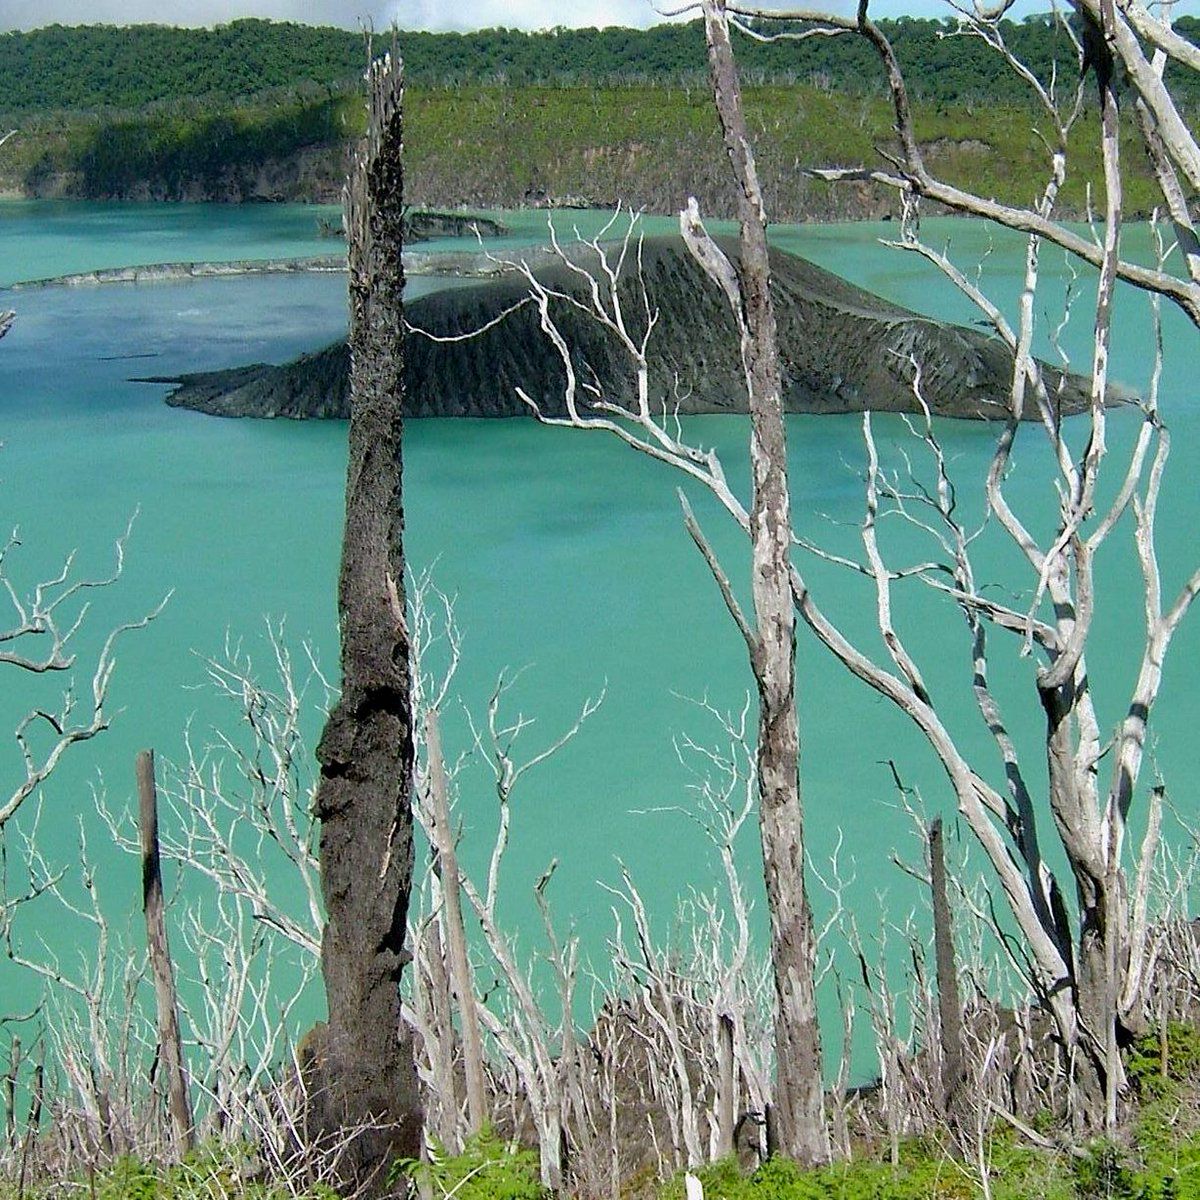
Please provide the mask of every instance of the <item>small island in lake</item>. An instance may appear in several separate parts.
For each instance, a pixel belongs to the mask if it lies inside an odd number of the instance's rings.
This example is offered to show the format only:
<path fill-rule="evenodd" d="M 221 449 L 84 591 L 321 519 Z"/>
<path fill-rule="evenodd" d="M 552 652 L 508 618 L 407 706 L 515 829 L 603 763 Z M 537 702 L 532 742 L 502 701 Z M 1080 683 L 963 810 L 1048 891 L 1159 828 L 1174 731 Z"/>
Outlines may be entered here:
<path fill-rule="evenodd" d="M 1006 415 L 1013 357 L 1001 341 L 983 332 L 923 317 L 856 286 L 799 257 L 775 249 L 771 259 L 787 410 L 794 413 L 918 412 L 911 363 L 920 364 L 924 400 L 936 415 L 979 419 Z M 682 415 L 745 412 L 747 402 L 733 319 L 726 299 L 695 262 L 678 236 L 646 238 L 640 258 L 649 306 L 660 315 L 650 344 L 651 396 Z M 409 417 L 507 417 L 531 415 L 515 389 L 520 385 L 550 416 L 562 415 L 564 371 L 556 350 L 541 330 L 535 306 L 526 303 L 475 337 L 449 344 L 411 333 L 406 346 L 406 410 Z M 220 416 L 343 418 L 348 416 L 348 351 L 342 342 L 280 366 L 266 363 L 147 381 L 178 384 L 167 403 Z M 528 295 L 527 283 L 517 271 L 421 297 L 408 305 L 408 319 L 413 327 L 443 338 L 483 329 Z M 579 369 L 595 371 L 611 400 L 624 404 L 633 397 L 634 373 L 616 340 L 585 313 L 561 300 L 554 310 Z M 529 258 L 539 280 L 556 290 L 583 297 L 583 280 L 547 251 Z M 1087 381 L 1045 368 L 1064 413 L 1080 411 L 1089 403 Z M 642 307 L 631 254 L 621 280 L 635 313 Z M 595 252 L 582 245 L 571 250 L 582 266 L 595 265 Z M 736 261 L 738 245 L 730 239 L 722 247 Z M 494 258 L 483 265 L 497 272 Z"/>

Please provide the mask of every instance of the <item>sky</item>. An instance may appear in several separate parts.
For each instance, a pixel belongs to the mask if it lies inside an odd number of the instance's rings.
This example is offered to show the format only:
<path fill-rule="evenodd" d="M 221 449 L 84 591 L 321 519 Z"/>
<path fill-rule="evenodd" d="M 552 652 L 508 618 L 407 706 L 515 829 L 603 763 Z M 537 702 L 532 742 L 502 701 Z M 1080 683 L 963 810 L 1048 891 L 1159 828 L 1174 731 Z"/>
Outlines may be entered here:
<path fill-rule="evenodd" d="M 149 21 L 179 25 L 211 25 L 247 15 L 353 28 L 368 20 L 381 30 L 394 23 L 403 29 L 468 30 L 501 26 L 534 29 L 549 28 L 558 25 L 581 26 L 621 25 L 643 27 L 661 20 L 651 0 L 0 0 L 0 30 L 27 29 L 53 23 L 74 24 L 103 23 L 126 24 Z M 872 12 L 880 17 L 907 13 L 916 16 L 944 15 L 948 11 L 943 0 L 873 0 Z M 852 12 L 853 0 L 830 0 L 831 11 Z"/>

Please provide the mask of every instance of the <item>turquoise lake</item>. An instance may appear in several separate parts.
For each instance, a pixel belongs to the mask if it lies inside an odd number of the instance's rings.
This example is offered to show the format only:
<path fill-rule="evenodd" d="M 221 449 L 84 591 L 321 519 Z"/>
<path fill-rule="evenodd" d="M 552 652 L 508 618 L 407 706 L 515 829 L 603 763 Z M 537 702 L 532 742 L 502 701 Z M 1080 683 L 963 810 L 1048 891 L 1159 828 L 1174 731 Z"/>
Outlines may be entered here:
<path fill-rule="evenodd" d="M 162 617 L 122 642 L 112 695 L 120 714 L 110 732 L 78 751 L 47 786 L 39 837 L 49 862 L 72 862 L 81 820 L 89 830 L 97 884 L 116 921 L 137 910 L 139 873 L 95 821 L 92 789 L 100 781 L 117 807 L 133 796 L 133 754 L 145 746 L 178 760 L 189 720 L 195 737 L 231 716 L 204 687 L 203 657 L 219 654 L 228 633 L 265 659 L 265 620 L 284 620 L 293 647 L 310 640 L 325 667 L 336 665 L 334 601 L 346 432 L 342 423 L 226 421 L 166 407 L 163 387 L 129 379 L 288 358 L 332 341 L 346 329 L 344 279 L 306 275 L 0 293 L 19 318 L 0 348 L 0 485 L 5 524 L 19 527 L 24 544 L 11 563 L 18 581 L 32 582 L 75 547 L 85 568 L 104 570 L 113 540 L 139 510 L 122 583 L 96 597 L 90 630 L 141 614 L 173 591 Z M 607 892 L 625 862 L 666 930 L 678 898 L 715 880 L 717 867 L 691 822 L 664 809 L 688 804 L 688 778 L 672 739 L 710 740 L 717 732 L 687 696 L 738 708 L 751 682 L 742 645 L 680 520 L 674 474 L 613 442 L 517 421 L 410 421 L 405 434 L 408 558 L 456 598 L 464 654 L 454 692 L 478 716 L 502 668 L 523 669 L 509 709 L 537 719 L 525 738 L 532 753 L 570 724 L 583 699 L 607 686 L 606 702 L 571 746 L 526 779 L 516 797 L 504 883 L 510 919 L 536 951 L 531 888 L 552 858 L 561 864 L 550 894 L 561 925 L 573 924 L 599 968 L 611 922 Z M 936 764 L 900 716 L 848 676 L 801 628 L 798 665 L 809 852 L 822 867 L 841 839 L 848 900 L 867 934 L 921 902 L 915 884 L 889 862 L 892 854 L 916 858 L 911 822 L 897 806 L 889 758 L 933 813 L 950 804 Z M 331 210 L 300 207 L 119 206 L 0 203 L 0 283 L 132 263 L 330 253 L 316 222 Z M 1159 547 L 1168 594 L 1196 566 L 1200 468 L 1200 339 L 1182 317 L 1166 311 L 1163 407 L 1174 449 L 1160 506 Z M 793 417 L 789 425 L 795 522 L 806 537 L 851 551 L 862 512 L 860 418 Z M 974 316 L 926 263 L 877 244 L 890 225 L 780 228 L 778 243 L 910 308 L 967 322 Z M 1140 652 L 1141 592 L 1126 521 L 1099 565 L 1103 594 L 1090 657 L 1103 722 L 1115 726 Z M 961 619 L 916 583 L 900 585 L 899 620 L 955 730 L 983 755 L 988 749 L 969 690 L 969 648 Z M 1195 813 L 1200 629 L 1194 618 L 1175 640 L 1153 729 L 1153 763 L 1182 813 Z M 1012 314 L 1021 278 L 1022 243 L 978 224 L 928 219 L 923 232 L 969 266 L 985 256 L 984 285 Z M 1001 695 L 1028 756 L 1037 752 L 1031 664 L 997 634 L 991 640 Z M 978 512 L 994 432 L 982 424 L 946 422 L 941 428 L 965 507 Z M 832 567 L 811 566 L 816 595 L 866 647 L 881 654 L 868 590 Z M 1150 323 L 1145 298 L 1122 291 L 1116 329 L 1115 377 L 1140 390 L 1149 371 Z M 1020 439 L 1008 494 L 1024 514 L 1053 512 L 1054 497 L 1040 435 L 1031 428 Z M 490 848 L 495 801 L 479 771 L 463 775 L 464 861 L 479 870 Z M 722 449 L 732 478 L 745 488 L 745 421 L 721 417 L 687 422 L 697 438 Z M 982 538 L 983 575 L 1023 595 L 1032 583 L 1002 538 Z M 740 538 L 699 495 L 698 510 L 736 580 L 746 573 Z M 1062 256 L 1045 251 L 1044 327 L 1055 321 L 1066 284 Z M 56 917 L 40 926 L 31 909 L 20 931 L 69 954 L 77 934 Z M 9 729 L 28 702 L 27 680 L 0 677 L 0 729 Z M 1091 341 L 1085 281 L 1066 344 L 1080 355 Z M 3 1009 L 26 1008 L 33 984 L 5 970 Z M 1112 475 L 1136 425 L 1129 413 L 1112 418 Z M 512 214 L 513 245 L 538 239 L 545 214 Z M 14 742 L 0 738 L 0 780 L 6 789 L 21 769 Z M 457 708 L 447 720 L 448 749 L 466 749 L 466 725 Z M 891 531 L 898 562 L 922 555 L 910 533 Z M 902 422 L 886 418 L 877 425 L 887 446 L 907 442 Z M 754 881 L 755 831 L 747 828 L 742 848 L 748 881 Z"/>

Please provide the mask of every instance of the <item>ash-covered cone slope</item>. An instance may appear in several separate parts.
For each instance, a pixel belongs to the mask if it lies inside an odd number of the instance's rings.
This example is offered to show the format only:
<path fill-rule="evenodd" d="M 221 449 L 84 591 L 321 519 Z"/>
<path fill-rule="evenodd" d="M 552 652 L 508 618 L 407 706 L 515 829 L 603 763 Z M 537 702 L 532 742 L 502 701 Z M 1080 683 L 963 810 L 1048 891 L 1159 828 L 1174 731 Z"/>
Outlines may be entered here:
<path fill-rule="evenodd" d="M 772 266 L 787 407 L 789 412 L 919 411 L 912 385 L 912 359 L 920 364 L 923 396 L 935 414 L 971 418 L 1004 416 L 1013 360 L 1003 344 L 981 331 L 929 320 L 877 297 L 800 258 L 772 250 Z M 652 397 L 683 414 L 745 412 L 746 398 L 733 319 L 724 295 L 709 281 L 677 236 L 645 240 L 640 260 L 650 305 L 660 316 L 650 344 Z M 535 305 L 527 304 L 478 337 L 446 345 L 412 333 L 406 347 L 407 414 L 414 417 L 504 417 L 529 414 L 515 390 L 521 386 L 550 415 L 562 415 L 565 373 L 556 351 L 541 330 Z M 347 417 L 347 347 L 338 344 L 283 366 L 257 365 L 166 380 L 180 385 L 167 402 L 225 416 Z M 425 296 L 408 305 L 409 323 L 442 336 L 480 329 L 528 293 L 520 275 L 510 274 Z M 615 338 L 574 306 L 558 301 L 552 309 L 583 378 L 597 377 L 608 399 L 624 403 L 633 399 L 634 373 Z M 583 280 L 543 252 L 534 260 L 537 277 L 552 288 L 586 298 Z M 634 336 L 645 326 L 645 311 L 636 282 L 636 253 L 631 246 L 622 280 L 624 310 Z M 1060 390 L 1062 411 L 1072 413 L 1088 405 L 1087 381 L 1046 368 L 1049 385 Z M 582 247 L 571 251 L 582 265 L 594 265 L 595 253 Z M 736 262 L 737 243 L 725 241 L 723 247 Z"/>

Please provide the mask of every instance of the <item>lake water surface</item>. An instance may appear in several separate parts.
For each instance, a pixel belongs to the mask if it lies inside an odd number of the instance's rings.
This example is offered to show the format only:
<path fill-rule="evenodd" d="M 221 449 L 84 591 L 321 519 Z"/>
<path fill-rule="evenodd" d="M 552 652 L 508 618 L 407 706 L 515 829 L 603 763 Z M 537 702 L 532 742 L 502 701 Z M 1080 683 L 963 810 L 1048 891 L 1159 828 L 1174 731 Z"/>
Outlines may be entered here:
<path fill-rule="evenodd" d="M 145 745 L 178 760 L 189 721 L 195 735 L 231 717 L 203 687 L 203 657 L 218 654 L 228 633 L 265 655 L 264 621 L 284 619 L 291 642 L 310 641 L 327 667 L 336 664 L 334 593 L 347 430 L 342 423 L 226 421 L 166 407 L 163 388 L 129 379 L 289 358 L 345 332 L 344 279 L 312 276 L 48 289 L 0 296 L 19 318 L 0 350 L 0 487 L 5 520 L 25 541 L 12 570 L 29 582 L 73 547 L 92 571 L 105 567 L 113 539 L 138 510 L 124 580 L 96 598 L 93 628 L 142 613 L 173 591 L 161 619 L 123 642 L 112 693 L 121 712 L 111 732 L 80 750 L 47 786 L 39 838 L 51 863 L 73 859 L 80 821 L 90 833 L 98 885 L 114 915 L 135 912 L 139 873 L 97 826 L 92 789 L 99 778 L 117 806 L 132 796 L 133 754 Z M 537 720 L 526 737 L 532 752 L 570 723 L 583 698 L 607 687 L 607 700 L 576 741 L 521 785 L 504 881 L 514 924 L 531 919 L 530 889 L 551 859 L 560 860 L 552 897 L 562 924 L 574 923 L 593 959 L 602 964 L 610 898 L 600 887 L 626 862 L 665 928 L 678 897 L 716 877 L 701 835 L 678 813 L 644 811 L 688 804 L 688 777 L 673 744 L 684 733 L 704 742 L 716 731 L 686 696 L 736 708 L 750 683 L 743 648 L 680 521 L 673 474 L 612 442 L 517 421 L 411 421 L 404 436 L 409 560 L 455 597 L 464 643 L 456 693 L 478 715 L 501 669 L 523 668 L 511 708 Z M 949 794 L 931 757 L 897 714 L 849 678 L 800 630 L 800 697 L 809 849 L 822 865 L 842 838 L 849 899 L 866 931 L 880 928 L 881 896 L 897 921 L 919 898 L 889 856 L 914 853 L 909 819 L 897 807 L 889 758 L 933 812 L 946 808 Z M 0 204 L 0 283 L 129 263 L 329 253 L 315 231 L 320 209 Z M 1185 321 L 1167 313 L 1163 406 L 1175 443 L 1160 515 L 1160 551 L 1169 592 L 1200 559 L 1196 529 L 1200 456 L 1200 342 Z M 861 509 L 859 417 L 795 418 L 789 420 L 793 496 L 803 534 L 851 550 Z M 779 243 L 911 308 L 968 322 L 974 315 L 918 258 L 879 247 L 888 225 L 779 229 Z M 1114 725 L 1135 670 L 1141 625 L 1138 577 L 1126 526 L 1099 567 L 1105 591 L 1090 660 L 1103 720 Z M 1154 763 L 1180 809 L 1195 811 L 1200 634 L 1195 619 L 1176 640 L 1154 727 Z M 955 730 L 986 754 L 968 686 L 968 645 L 960 619 L 911 583 L 899 617 Z M 1012 313 L 1021 278 L 1021 244 L 977 224 L 926 221 L 926 237 L 949 240 L 964 264 L 986 257 L 984 284 Z M 965 505 L 976 510 L 994 432 L 977 423 L 946 423 L 942 430 Z M 1126 291 L 1118 314 L 1115 375 L 1144 387 L 1150 341 L 1147 302 Z M 1037 739 L 1030 664 L 996 637 L 999 688 L 1018 738 Z M 811 569 L 820 599 L 873 652 L 871 596 L 837 570 Z M 1022 511 L 1053 512 L 1046 457 L 1032 429 L 1019 445 L 1009 494 Z M 489 849 L 494 799 L 478 771 L 463 775 L 464 860 L 477 870 Z M 700 417 L 687 428 L 726 453 L 732 477 L 745 484 L 744 420 Z M 983 573 L 1009 592 L 1030 587 L 1003 540 L 983 538 Z M 739 579 L 745 550 L 711 505 L 697 496 L 700 515 Z M 22 933 L 69 951 L 76 936 L 68 923 L 39 924 L 31 914 Z M 0 680 L 0 728 L 10 727 L 27 695 L 10 674 Z M 1041 302 L 1048 317 L 1057 313 L 1066 272 L 1048 251 L 1045 267 L 1059 278 Z M 538 237 L 545 216 L 515 213 L 511 245 Z M 21 1008 L 32 984 L 6 971 L 3 1008 Z M 1082 300 L 1065 342 L 1083 353 L 1091 319 Z M 3 786 L 21 769 L 14 745 L 0 743 Z M 1114 459 L 1135 427 L 1128 414 L 1113 418 Z M 891 531 L 899 560 L 921 556 L 909 533 Z M 446 741 L 466 749 L 465 721 L 452 713 Z M 904 439 L 901 422 L 879 422 L 886 442 Z M 748 829 L 742 854 L 753 879 L 755 837 Z"/>

